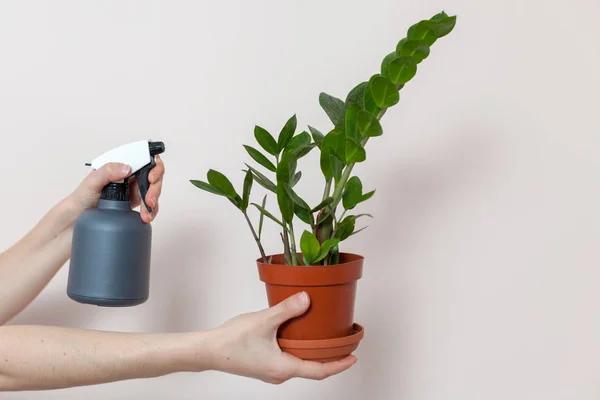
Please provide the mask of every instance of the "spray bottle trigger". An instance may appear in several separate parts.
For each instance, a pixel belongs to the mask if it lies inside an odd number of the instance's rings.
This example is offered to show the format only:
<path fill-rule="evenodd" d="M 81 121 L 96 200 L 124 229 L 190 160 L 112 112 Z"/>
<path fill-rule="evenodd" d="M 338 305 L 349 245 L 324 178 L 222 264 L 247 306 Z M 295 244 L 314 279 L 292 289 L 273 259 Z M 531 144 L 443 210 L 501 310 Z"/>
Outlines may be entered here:
<path fill-rule="evenodd" d="M 141 198 L 143 203 L 149 212 L 152 212 L 152 208 L 146 203 L 146 196 L 150 185 L 149 180 L 149 174 L 152 169 L 156 164 L 154 158 L 152 158 L 152 162 L 143 167 L 136 172 L 135 175 L 137 179 L 138 186 Z"/>

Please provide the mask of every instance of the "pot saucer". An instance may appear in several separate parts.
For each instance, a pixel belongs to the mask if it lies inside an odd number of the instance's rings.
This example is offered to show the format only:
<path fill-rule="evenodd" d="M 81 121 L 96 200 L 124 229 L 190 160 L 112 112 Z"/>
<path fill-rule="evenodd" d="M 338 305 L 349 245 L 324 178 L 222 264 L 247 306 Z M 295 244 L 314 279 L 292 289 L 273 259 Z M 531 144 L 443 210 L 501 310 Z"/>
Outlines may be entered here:
<path fill-rule="evenodd" d="M 307 340 L 278 339 L 278 343 L 282 350 L 285 352 L 305 360 L 320 362 L 327 362 L 340 360 L 351 354 L 358 348 L 359 343 L 364 336 L 364 328 L 360 325 L 354 322 L 353 329 L 353 333 L 347 336 L 333 339 Z"/>

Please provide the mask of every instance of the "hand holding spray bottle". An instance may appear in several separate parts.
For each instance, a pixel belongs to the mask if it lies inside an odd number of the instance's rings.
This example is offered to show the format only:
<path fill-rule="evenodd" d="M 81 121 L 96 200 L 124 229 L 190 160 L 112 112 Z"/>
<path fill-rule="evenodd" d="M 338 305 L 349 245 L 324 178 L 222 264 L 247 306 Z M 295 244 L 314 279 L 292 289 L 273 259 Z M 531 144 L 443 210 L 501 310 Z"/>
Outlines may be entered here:
<path fill-rule="evenodd" d="M 68 296 L 77 302 L 101 306 L 118 307 L 139 305 L 145 302 L 149 296 L 152 226 L 143 222 L 138 211 L 131 210 L 129 180 L 132 176 L 136 177 L 143 205 L 151 212 L 145 198 L 150 185 L 148 178 L 150 172 L 156 164 L 155 156 L 165 151 L 164 143 L 143 140 L 120 146 L 101 155 L 87 165 L 97 169 L 108 163 L 114 162 L 126 164 L 131 167 L 131 175 L 122 181 L 108 184 L 104 187 L 97 207 L 83 212 L 76 221 L 74 227 L 67 291 Z"/>

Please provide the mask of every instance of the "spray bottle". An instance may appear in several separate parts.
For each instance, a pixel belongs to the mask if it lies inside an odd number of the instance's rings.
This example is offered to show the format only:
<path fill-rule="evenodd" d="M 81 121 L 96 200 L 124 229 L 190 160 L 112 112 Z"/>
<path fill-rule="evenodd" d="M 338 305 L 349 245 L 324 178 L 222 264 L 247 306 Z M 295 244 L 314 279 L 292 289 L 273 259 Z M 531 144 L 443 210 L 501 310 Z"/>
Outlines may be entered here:
<path fill-rule="evenodd" d="M 117 147 L 99 156 L 87 165 L 97 169 L 110 162 L 122 163 L 131 166 L 131 175 L 122 181 L 108 184 L 103 189 L 97 207 L 85 211 L 77 218 L 74 227 L 67 291 L 67 296 L 80 303 L 111 307 L 135 306 L 144 303 L 149 297 L 152 228 L 150 224 L 143 222 L 138 211 L 131 210 L 129 180 L 135 175 L 144 206 L 151 212 L 145 198 L 150 185 L 148 179 L 149 173 L 156 164 L 155 156 L 164 152 L 166 148 L 162 142 L 142 140 Z"/>

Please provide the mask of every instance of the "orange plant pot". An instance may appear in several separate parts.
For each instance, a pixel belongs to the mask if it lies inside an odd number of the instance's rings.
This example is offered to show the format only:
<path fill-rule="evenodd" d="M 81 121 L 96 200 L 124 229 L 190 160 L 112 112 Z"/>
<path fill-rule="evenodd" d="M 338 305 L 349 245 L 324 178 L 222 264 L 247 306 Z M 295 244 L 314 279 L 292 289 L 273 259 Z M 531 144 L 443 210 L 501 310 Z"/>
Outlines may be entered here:
<path fill-rule="evenodd" d="M 283 254 L 271 255 L 271 263 L 263 263 L 261 259 L 257 260 L 258 271 L 260 280 L 265 283 L 268 302 L 270 308 L 296 293 L 304 291 L 309 295 L 311 303 L 306 313 L 290 320 L 281 325 L 278 332 L 279 343 L 282 349 L 301 358 L 322 361 L 329 361 L 343 358 L 356 349 L 364 334 L 364 328 L 354 322 L 354 313 L 357 284 L 362 275 L 364 257 L 349 253 L 339 253 L 339 264 L 324 266 L 297 266 L 285 265 Z"/>

